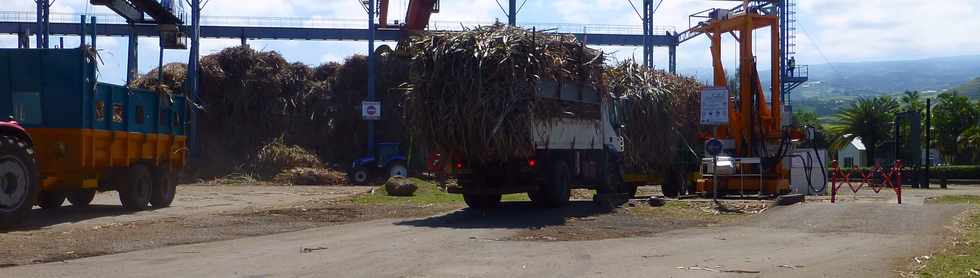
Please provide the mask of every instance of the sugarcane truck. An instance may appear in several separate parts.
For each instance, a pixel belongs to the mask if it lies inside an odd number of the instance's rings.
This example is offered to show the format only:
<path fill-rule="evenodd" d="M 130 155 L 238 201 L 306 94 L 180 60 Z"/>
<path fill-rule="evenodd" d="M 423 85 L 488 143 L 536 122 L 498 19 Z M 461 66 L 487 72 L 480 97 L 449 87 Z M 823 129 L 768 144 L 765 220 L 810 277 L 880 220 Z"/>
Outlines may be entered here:
<path fill-rule="evenodd" d="M 583 107 L 578 114 L 569 112 L 550 118 L 537 120 L 532 131 L 534 147 L 533 155 L 526 157 L 514 157 L 501 161 L 477 163 L 455 158 L 448 162 L 449 173 L 456 178 L 456 185 L 447 187 L 447 192 L 462 194 L 467 205 L 472 208 L 484 209 L 498 206 L 503 194 L 526 193 L 535 205 L 547 207 L 561 207 L 569 202 L 571 189 L 595 189 L 598 193 L 620 196 L 637 192 L 633 184 L 622 183 L 624 141 L 620 131 L 623 125 L 615 102 L 592 87 L 572 84 L 563 84 L 557 81 L 543 80 L 538 82 L 534 95 L 542 101 L 552 101 L 568 105 Z"/>
<path fill-rule="evenodd" d="M 187 101 L 181 97 L 97 82 L 97 55 L 89 46 L 69 49 L 0 49 L 0 114 L 11 116 L 0 124 L 0 225 L 7 226 L 21 221 L 35 204 L 45 210 L 60 207 L 66 199 L 74 206 L 87 206 L 93 199 L 97 191 L 118 191 L 122 206 L 133 211 L 170 206 L 176 193 L 176 172 L 187 163 L 186 128 L 189 108 Z"/>

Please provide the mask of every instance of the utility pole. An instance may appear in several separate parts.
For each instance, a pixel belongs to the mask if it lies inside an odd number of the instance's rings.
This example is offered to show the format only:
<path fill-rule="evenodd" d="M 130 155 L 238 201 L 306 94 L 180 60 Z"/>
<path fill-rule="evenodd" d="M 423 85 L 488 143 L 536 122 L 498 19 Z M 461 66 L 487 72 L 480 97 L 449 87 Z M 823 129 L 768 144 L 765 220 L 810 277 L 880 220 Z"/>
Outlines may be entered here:
<path fill-rule="evenodd" d="M 376 27 L 374 22 L 375 14 L 375 0 L 367 0 L 368 4 L 368 25 L 369 29 L 368 50 L 368 92 L 367 101 L 376 101 L 376 86 L 375 81 L 376 77 L 375 66 L 376 68 L 375 45 Z M 368 153 L 373 156 L 375 147 L 375 120 L 368 120 Z"/>
<path fill-rule="evenodd" d="M 36 4 L 37 22 L 37 29 L 38 31 L 36 35 L 36 48 L 48 48 L 49 31 L 48 26 L 49 28 L 50 4 L 49 0 L 35 0 Z"/>

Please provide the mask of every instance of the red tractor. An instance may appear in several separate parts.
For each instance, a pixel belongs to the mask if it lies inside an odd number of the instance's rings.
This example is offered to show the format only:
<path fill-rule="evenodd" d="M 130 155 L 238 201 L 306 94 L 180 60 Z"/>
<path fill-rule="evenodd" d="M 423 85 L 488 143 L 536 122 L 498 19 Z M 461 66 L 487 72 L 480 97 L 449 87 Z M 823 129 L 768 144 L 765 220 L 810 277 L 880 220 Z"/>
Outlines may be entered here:
<path fill-rule="evenodd" d="M 30 211 L 33 206 L 39 191 L 39 175 L 32 141 L 26 130 L 13 120 L 0 121 L 0 227 L 8 226 L 19 222 Z"/>

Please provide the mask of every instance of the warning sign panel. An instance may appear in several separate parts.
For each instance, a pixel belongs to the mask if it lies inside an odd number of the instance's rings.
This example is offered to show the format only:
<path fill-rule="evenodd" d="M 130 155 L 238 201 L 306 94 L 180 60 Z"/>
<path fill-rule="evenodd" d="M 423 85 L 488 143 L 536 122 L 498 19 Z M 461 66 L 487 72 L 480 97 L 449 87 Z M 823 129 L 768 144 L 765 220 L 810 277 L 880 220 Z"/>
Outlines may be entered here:
<path fill-rule="evenodd" d="M 703 90 L 701 96 L 701 110 L 700 121 L 701 125 L 720 125 L 728 123 L 728 109 L 729 93 L 726 87 L 708 87 Z"/>
<path fill-rule="evenodd" d="M 380 120 L 381 116 L 381 103 L 378 101 L 362 101 L 362 116 L 364 120 Z"/>

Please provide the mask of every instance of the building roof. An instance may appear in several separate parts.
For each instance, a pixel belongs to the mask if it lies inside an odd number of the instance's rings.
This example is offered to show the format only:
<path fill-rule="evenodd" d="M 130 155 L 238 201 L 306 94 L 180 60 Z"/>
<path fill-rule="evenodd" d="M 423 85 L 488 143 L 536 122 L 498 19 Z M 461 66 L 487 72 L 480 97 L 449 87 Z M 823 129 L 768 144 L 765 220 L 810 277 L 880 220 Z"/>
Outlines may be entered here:
<path fill-rule="evenodd" d="M 864 151 L 866 150 L 866 147 L 860 137 L 855 137 L 850 143 L 850 145 L 854 146 L 857 150 Z"/>

